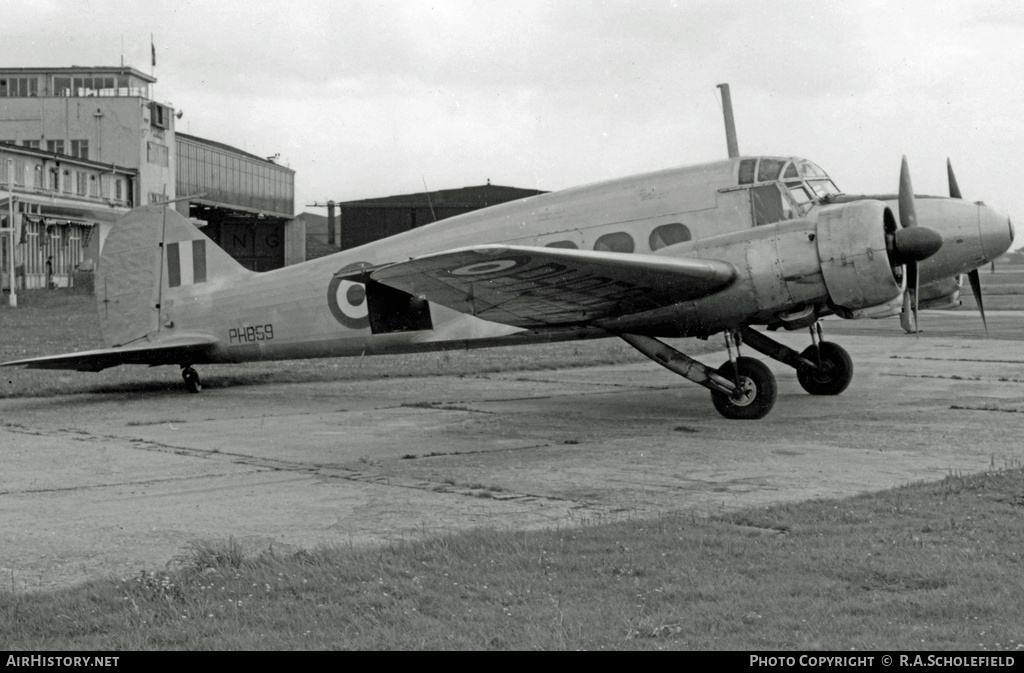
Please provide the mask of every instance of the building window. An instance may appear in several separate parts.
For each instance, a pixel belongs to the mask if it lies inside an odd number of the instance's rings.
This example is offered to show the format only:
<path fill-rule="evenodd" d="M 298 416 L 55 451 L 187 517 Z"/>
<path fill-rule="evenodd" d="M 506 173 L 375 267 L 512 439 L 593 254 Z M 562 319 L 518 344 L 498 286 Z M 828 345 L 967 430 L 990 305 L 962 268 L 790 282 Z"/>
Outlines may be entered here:
<path fill-rule="evenodd" d="M 151 102 L 151 125 L 160 128 L 166 129 L 170 127 L 170 108 L 167 107 L 155 102 Z"/>
<path fill-rule="evenodd" d="M 26 163 L 24 159 L 15 159 L 13 163 L 13 173 L 14 171 L 13 180 L 14 184 L 18 186 L 24 186 L 25 180 L 25 173 Z"/>
<path fill-rule="evenodd" d="M 83 171 L 76 171 L 75 175 L 76 179 L 76 194 L 80 196 L 86 196 L 88 188 L 88 174 Z"/>
<path fill-rule="evenodd" d="M 71 140 L 71 155 L 83 159 L 88 160 L 89 154 L 88 140 Z"/>
<path fill-rule="evenodd" d="M 51 153 L 64 154 L 65 150 L 65 144 L 64 140 L 47 140 L 47 151 Z"/>
<path fill-rule="evenodd" d="M 0 97 L 29 97 L 38 95 L 38 80 L 35 78 L 2 78 L 0 81 Z"/>
<path fill-rule="evenodd" d="M 100 196 L 99 191 L 99 181 L 95 175 L 89 175 L 89 196 L 92 197 L 97 198 Z"/>
<path fill-rule="evenodd" d="M 115 189 L 114 194 L 114 200 L 120 202 L 123 198 L 123 183 L 121 179 L 115 179 L 114 184 Z"/>
<path fill-rule="evenodd" d="M 71 86 L 71 77 L 54 77 L 53 84 L 53 95 L 60 97 L 68 97 L 72 95 Z"/>
<path fill-rule="evenodd" d="M 35 149 L 40 149 L 40 140 L 25 140 L 21 142 L 23 146 L 28 148 Z"/>
<path fill-rule="evenodd" d="M 62 177 L 62 191 L 65 193 L 70 194 L 72 193 L 71 174 L 70 170 L 64 170 Z"/>
<path fill-rule="evenodd" d="M 59 191 L 59 177 L 60 173 L 58 168 L 51 168 L 49 171 L 50 177 L 49 184 L 49 188 L 53 191 Z"/>
<path fill-rule="evenodd" d="M 635 250 L 635 245 L 631 236 L 624 232 L 617 232 L 606 234 L 597 239 L 594 245 L 594 250 L 601 251 L 627 253 L 631 253 Z"/>
<path fill-rule="evenodd" d="M 168 148 L 167 146 L 152 142 L 147 142 L 147 159 L 149 163 L 165 167 L 169 166 L 169 159 Z"/>

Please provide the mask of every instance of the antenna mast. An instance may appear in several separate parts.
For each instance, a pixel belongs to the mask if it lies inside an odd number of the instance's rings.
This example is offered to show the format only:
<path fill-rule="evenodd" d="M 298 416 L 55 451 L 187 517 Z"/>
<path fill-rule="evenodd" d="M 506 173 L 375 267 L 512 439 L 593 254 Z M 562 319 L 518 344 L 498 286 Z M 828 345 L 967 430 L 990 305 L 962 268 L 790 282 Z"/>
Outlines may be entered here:
<path fill-rule="evenodd" d="M 728 82 L 716 85 L 721 91 L 723 112 L 725 124 L 728 153 L 729 158 L 735 158 L 740 156 L 738 146 L 729 85 Z"/>

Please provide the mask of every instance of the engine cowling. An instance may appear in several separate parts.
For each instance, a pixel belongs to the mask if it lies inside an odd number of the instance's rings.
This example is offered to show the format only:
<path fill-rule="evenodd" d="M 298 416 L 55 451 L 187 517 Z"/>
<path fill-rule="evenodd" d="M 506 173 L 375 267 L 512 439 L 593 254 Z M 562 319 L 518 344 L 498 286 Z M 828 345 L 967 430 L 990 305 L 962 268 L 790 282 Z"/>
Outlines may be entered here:
<path fill-rule="evenodd" d="M 885 237 L 894 233 L 898 227 L 892 212 L 883 202 L 866 200 L 822 208 L 819 214 L 816 229 L 817 247 L 822 274 L 832 307 L 840 317 L 852 318 L 858 310 L 887 304 L 898 298 L 905 289 L 906 283 L 902 268 L 891 263 Z"/>

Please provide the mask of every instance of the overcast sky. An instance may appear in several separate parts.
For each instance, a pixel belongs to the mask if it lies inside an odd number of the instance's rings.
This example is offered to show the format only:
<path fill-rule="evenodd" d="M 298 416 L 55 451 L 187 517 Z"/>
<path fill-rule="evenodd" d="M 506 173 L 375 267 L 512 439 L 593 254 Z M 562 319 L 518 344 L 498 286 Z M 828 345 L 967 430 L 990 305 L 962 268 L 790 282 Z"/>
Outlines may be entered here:
<path fill-rule="evenodd" d="M 731 83 L 741 153 L 803 156 L 819 163 L 846 193 L 896 191 L 901 156 L 907 154 L 917 193 L 946 195 L 945 159 L 951 157 L 964 197 L 1001 207 L 1024 224 L 1024 129 L 1024 4 L 1014 0 L 827 1 L 557 0 L 288 0 L 236 1 L 35 0 L 5 6 L 2 59 L 7 66 L 117 65 L 123 63 L 158 77 L 154 97 L 184 112 L 177 129 L 267 156 L 280 153 L 280 162 L 296 170 L 296 213 L 315 201 L 360 199 L 395 194 L 492 183 L 550 190 L 646 171 L 725 158 L 726 150 L 717 83 Z M 156 68 L 150 66 L 150 33 L 156 46 Z"/>

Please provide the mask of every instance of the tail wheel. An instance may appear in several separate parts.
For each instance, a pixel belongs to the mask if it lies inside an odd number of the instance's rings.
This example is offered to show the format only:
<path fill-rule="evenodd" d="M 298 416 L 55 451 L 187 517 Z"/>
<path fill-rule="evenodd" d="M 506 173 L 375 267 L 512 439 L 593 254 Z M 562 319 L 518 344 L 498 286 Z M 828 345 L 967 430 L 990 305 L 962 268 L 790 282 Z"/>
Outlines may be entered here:
<path fill-rule="evenodd" d="M 722 416 L 730 419 L 751 420 L 763 418 L 773 408 L 777 395 L 776 379 L 770 369 L 761 361 L 746 357 L 738 357 L 734 366 L 732 362 L 725 362 L 716 373 L 726 379 L 738 383 L 739 389 L 733 396 L 715 391 L 711 392 L 713 404 Z"/>
<path fill-rule="evenodd" d="M 803 358 L 819 364 L 819 369 L 804 367 L 797 369 L 797 378 L 804 390 L 813 395 L 837 395 L 841 393 L 849 386 L 853 376 L 853 365 L 851 357 L 845 349 L 835 343 L 822 341 L 817 346 L 811 345 L 800 354 Z"/>
<path fill-rule="evenodd" d="M 198 374 L 192 367 L 185 367 L 182 372 L 182 376 L 184 380 L 186 389 L 191 393 L 199 393 L 202 389 L 202 385 Z"/>

